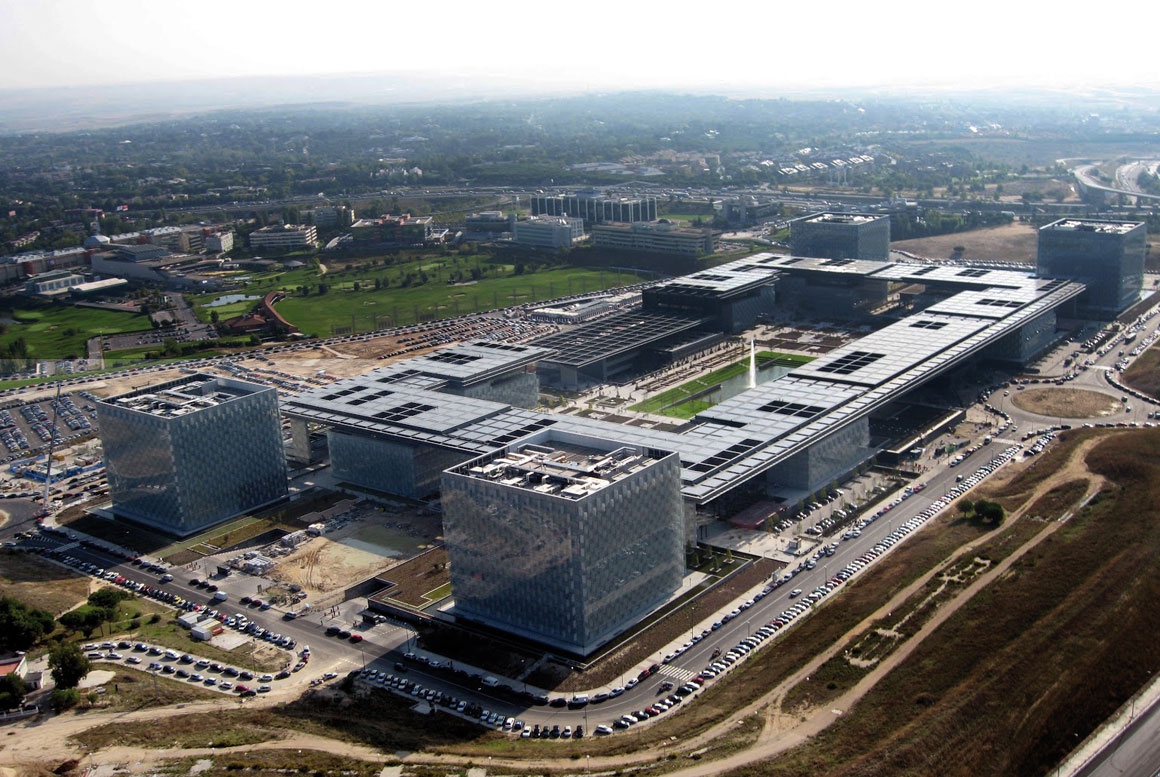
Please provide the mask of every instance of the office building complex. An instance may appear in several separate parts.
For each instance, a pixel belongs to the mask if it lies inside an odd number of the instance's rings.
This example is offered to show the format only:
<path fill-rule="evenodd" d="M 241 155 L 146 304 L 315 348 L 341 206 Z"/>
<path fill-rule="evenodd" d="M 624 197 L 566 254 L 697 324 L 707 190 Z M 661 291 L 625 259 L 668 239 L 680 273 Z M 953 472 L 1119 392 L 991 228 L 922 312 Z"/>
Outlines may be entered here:
<path fill-rule="evenodd" d="M 534 216 L 530 219 L 514 222 L 514 241 L 520 245 L 557 250 L 567 249 L 584 238 L 584 223 L 582 219 L 560 216 Z"/>
<path fill-rule="evenodd" d="M 469 214 L 465 220 L 465 232 L 469 235 L 477 235 L 494 236 L 513 232 L 516 218 L 515 214 L 506 214 L 501 211 L 484 211 L 484 212 Z"/>
<path fill-rule="evenodd" d="M 409 214 L 403 214 L 399 216 L 384 215 L 377 218 L 360 219 L 352 223 L 350 233 L 355 244 L 364 246 L 383 245 L 422 245 L 432 240 L 434 235 L 432 216 L 413 216 Z"/>
<path fill-rule="evenodd" d="M 531 361 L 541 382 L 584 389 L 612 376 L 640 374 L 666 359 L 675 360 L 719 342 L 737 323 L 752 320 L 774 303 L 799 304 L 781 292 L 783 285 L 794 294 L 815 295 L 833 286 L 824 282 L 831 276 L 850 279 L 852 288 L 923 288 L 909 314 L 859 339 L 699 412 L 690 424 L 673 431 L 635 426 L 629 429 L 607 420 L 542 413 L 513 405 L 490 387 L 485 395 L 448 394 L 445 379 L 422 375 L 432 357 L 422 357 L 286 398 L 282 411 L 291 418 L 296 450 L 306 450 L 306 423 L 323 424 L 334 432 L 372 440 L 383 450 L 395 451 L 408 467 L 364 465 L 367 486 L 393 494 L 414 495 L 420 480 L 433 483 L 436 462 L 459 457 L 454 466 L 550 429 L 678 452 L 685 504 L 710 513 L 743 489 L 772 494 L 806 494 L 832 482 L 874 454 L 867 426 L 869 417 L 929 381 L 979 357 L 1022 364 L 1053 341 L 1055 311 L 1083 294 L 1083 284 L 1007 270 L 797 257 L 761 253 L 666 282 L 646 291 L 643 309 L 627 310 L 539 339 L 506 357 L 526 378 Z M 434 355 L 458 362 L 457 347 Z M 502 360 L 495 357 L 497 378 L 503 376 Z"/>
<path fill-rule="evenodd" d="M 584 191 L 569 195 L 539 195 L 531 197 L 531 215 L 566 216 L 582 218 L 587 228 L 597 223 L 620 222 L 628 223 L 654 221 L 658 218 L 656 197 L 622 198 L 607 197 L 594 191 Z"/>
<path fill-rule="evenodd" d="M 1041 227 L 1038 234 L 1037 271 L 1041 276 L 1081 281 L 1087 286 L 1087 292 L 1078 300 L 1078 308 L 1082 315 L 1104 318 L 1111 318 L 1138 300 L 1142 291 L 1145 256 L 1147 247 L 1146 225 L 1138 222 L 1075 219 L 1065 218 Z"/>
<path fill-rule="evenodd" d="M 619 223 L 606 223 L 595 225 L 592 229 L 594 247 L 618 250 L 627 250 L 688 256 L 700 256 L 714 253 L 718 246 L 717 237 L 711 229 L 700 229 L 681 226 L 663 219 L 657 222 Z"/>
<path fill-rule="evenodd" d="M 498 406 L 535 407 L 540 386 L 532 365 L 550 352 L 540 348 L 479 341 L 459 345 L 376 371 L 320 395 L 320 401 L 334 410 L 336 423 L 330 425 L 327 437 L 332 469 L 336 479 L 360 488 L 418 498 L 437 492 L 442 471 L 488 449 L 483 447 L 466 453 L 453 446 L 442 445 L 424 430 L 443 428 L 462 412 L 471 413 L 476 401 Z M 306 464 L 310 457 L 305 419 L 290 416 L 293 443 L 289 456 L 295 463 Z M 401 426 L 412 432 L 401 437 L 385 433 Z M 429 400 L 432 395 L 440 397 L 437 404 Z M 456 409 L 462 401 L 468 410 Z M 351 423 L 339 421 L 344 414 Z"/>
<path fill-rule="evenodd" d="M 59 270 L 35 276 L 25 282 L 24 288 L 25 294 L 50 297 L 67 294 L 71 288 L 85 283 L 86 279 L 82 276 L 78 275 L 66 270 Z"/>
<path fill-rule="evenodd" d="M 286 471 L 276 390 L 229 378 L 195 374 L 96 402 L 113 510 L 118 515 L 182 537 L 286 496 Z"/>
<path fill-rule="evenodd" d="M 444 474 L 442 492 L 445 534 L 450 566 L 455 615 L 536 640 L 579 655 L 587 655 L 666 601 L 678 588 L 684 572 L 684 521 L 677 456 L 673 452 L 546 430 L 519 443 L 452 468 Z"/>
<path fill-rule="evenodd" d="M 890 233 L 890 221 L 889 216 L 846 213 L 818 213 L 795 220 L 790 223 L 790 245 L 795 256 L 835 259 L 871 260 L 884 261 L 889 259 Z"/>
<path fill-rule="evenodd" d="M 284 224 L 267 226 L 250 233 L 249 239 L 251 249 L 268 249 L 281 250 L 297 248 L 314 248 L 317 244 L 317 228 L 312 225 L 301 225 Z"/>

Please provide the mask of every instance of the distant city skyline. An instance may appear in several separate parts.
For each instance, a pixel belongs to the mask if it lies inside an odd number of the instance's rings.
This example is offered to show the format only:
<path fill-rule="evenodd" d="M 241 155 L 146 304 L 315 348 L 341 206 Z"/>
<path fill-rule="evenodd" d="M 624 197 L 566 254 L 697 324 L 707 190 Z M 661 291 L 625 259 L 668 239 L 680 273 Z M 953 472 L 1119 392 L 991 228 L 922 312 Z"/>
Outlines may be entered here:
<path fill-rule="evenodd" d="M 851 87 L 908 89 L 1038 87 L 1080 91 L 1103 86 L 1160 85 L 1145 39 L 1130 35 L 1112 51 L 1104 40 L 1088 36 L 1077 16 L 1022 4 L 984 0 L 956 9 L 909 1 L 874 7 L 842 1 L 825 4 L 729 6 L 726 14 L 706 5 L 685 14 L 678 6 L 623 3 L 598 7 L 599 13 L 579 13 L 565 4 L 513 10 L 510 6 L 443 1 L 414 6 L 355 0 L 333 6 L 296 2 L 203 0 L 194 4 L 133 0 L 0 0 L 0 89 L 29 89 L 266 76 L 293 78 L 325 74 L 443 73 L 470 83 L 490 79 L 525 85 L 533 91 L 601 91 L 649 88 L 770 94 Z M 1105 22 L 1109 36 L 1150 28 L 1160 15 L 1153 6 Z"/>

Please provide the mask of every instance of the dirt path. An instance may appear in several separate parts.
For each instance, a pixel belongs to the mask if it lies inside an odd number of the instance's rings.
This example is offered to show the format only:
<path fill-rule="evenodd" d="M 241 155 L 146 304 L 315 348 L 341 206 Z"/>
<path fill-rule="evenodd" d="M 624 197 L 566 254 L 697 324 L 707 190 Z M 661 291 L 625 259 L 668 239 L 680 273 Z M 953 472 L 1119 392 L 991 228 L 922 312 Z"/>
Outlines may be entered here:
<path fill-rule="evenodd" d="M 911 655 L 915 648 L 975 595 L 1063 525 L 1058 519 L 943 605 L 924 626 L 839 699 L 804 715 L 783 713 L 780 703 L 785 694 L 842 650 L 873 623 L 900 606 L 948 566 L 974 550 L 981 538 L 963 547 L 910 584 L 788 678 L 760 697 L 696 737 L 680 742 L 683 753 L 709 746 L 745 718 L 759 713 L 765 724 L 754 745 L 723 759 L 707 761 L 670 773 L 684 777 L 711 777 L 729 769 L 769 759 L 809 740 L 864 697 L 886 674 Z M 65 744 L 67 738 L 89 728 L 111 722 L 145 720 L 222 709 L 222 702 L 204 702 L 167 708 L 103 714 L 82 714 L 56 717 L 18 729 L 20 735 L 3 743 L 4 762 L 42 762 L 46 753 L 56 753 L 61 758 L 82 755 L 76 748 Z M 385 755 L 367 747 L 313 735 L 292 734 L 283 739 L 235 748 L 172 749 L 166 750 L 132 747 L 114 747 L 92 754 L 97 762 L 128 764 L 134 774 L 152 770 L 152 765 L 172 758 L 269 749 L 314 749 L 380 763 Z M 1052 488 L 1077 478 L 1088 478 L 1089 484 L 1079 506 L 1105 485 L 1105 479 L 1088 471 L 1083 462 L 1088 451 L 1103 439 L 1098 437 L 1080 443 L 1066 464 L 1040 483 L 1006 525 L 1022 519 L 1027 509 Z M 580 771 L 577 762 L 571 759 L 495 759 L 491 761 L 496 767 L 567 772 Z M 621 769 L 629 765 L 654 761 L 663 749 L 654 746 L 628 756 L 586 759 L 586 769 Z M 462 766 L 479 758 L 431 754 L 413 754 L 403 759 L 407 763 Z"/>

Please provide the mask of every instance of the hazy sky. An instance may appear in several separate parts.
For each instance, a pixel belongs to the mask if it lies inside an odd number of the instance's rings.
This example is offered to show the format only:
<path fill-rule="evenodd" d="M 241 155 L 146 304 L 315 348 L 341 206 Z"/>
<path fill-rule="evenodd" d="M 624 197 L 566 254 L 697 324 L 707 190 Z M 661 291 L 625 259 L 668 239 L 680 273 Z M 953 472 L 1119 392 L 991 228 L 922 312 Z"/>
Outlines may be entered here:
<path fill-rule="evenodd" d="M 373 0 L 278 0 L 0 0 L 0 89 L 249 76 L 420 70 L 515 78 L 584 89 L 679 87 L 718 89 L 860 85 L 1047 86 L 1065 87 L 1138 83 L 1160 84 L 1160 74 L 1148 36 L 1155 34 L 1159 3 L 1117 4 L 1115 16 L 1097 12 L 1091 18 L 1071 7 L 1012 0 L 974 0 L 970 2 L 783 2 L 768 0 L 716 3 L 603 1 L 529 3 Z"/>

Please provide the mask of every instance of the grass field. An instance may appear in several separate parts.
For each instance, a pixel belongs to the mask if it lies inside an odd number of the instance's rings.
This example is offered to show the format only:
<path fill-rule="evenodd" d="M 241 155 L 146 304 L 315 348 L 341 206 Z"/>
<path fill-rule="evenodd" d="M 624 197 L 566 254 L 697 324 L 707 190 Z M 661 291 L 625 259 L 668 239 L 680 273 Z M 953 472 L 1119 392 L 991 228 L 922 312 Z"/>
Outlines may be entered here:
<path fill-rule="evenodd" d="M 152 722 L 114 722 L 91 729 L 73 737 L 79 742 L 91 747 L 126 745 L 157 748 L 171 747 L 176 740 L 179 747 L 203 747 L 209 742 L 251 743 L 281 738 L 289 730 L 371 745 L 385 752 L 435 749 L 452 744 L 500 737 L 473 723 L 453 716 L 439 715 L 432 721 L 438 725 L 423 725 L 411 708 L 414 702 L 382 691 L 373 691 L 359 698 L 358 704 L 351 704 L 348 697 L 333 699 L 326 695 L 309 694 L 293 702 L 266 709 L 224 709 L 211 714 L 193 714 L 168 718 L 166 726 L 160 727 Z M 307 753 L 307 759 L 319 753 Z"/>
<path fill-rule="evenodd" d="M 56 616 L 84 601 L 89 592 L 89 578 L 35 555 L 3 550 L 0 554 L 0 596 L 12 596 L 31 606 L 45 610 Z"/>
<path fill-rule="evenodd" d="M 1044 774 L 1137 690 L 1160 665 L 1160 614 L 1152 604 L 1160 593 L 1160 560 L 1152 550 L 1160 540 L 1160 434 L 1146 430 L 1117 435 L 1101 442 L 1086 456 L 1089 468 L 1113 481 L 1097 498 L 951 616 L 858 703 L 808 745 L 796 749 L 783 758 L 730 772 L 735 775 L 862 774 L 919 775 Z M 1013 492 L 1026 492 L 1027 481 L 1013 484 Z M 1067 483 L 1061 489 L 1074 496 L 1077 488 Z"/>
<path fill-rule="evenodd" d="M 749 363 L 747 359 L 717 369 L 707 374 L 660 393 L 628 408 L 635 411 L 659 414 L 682 419 L 687 419 L 712 406 L 708 401 L 688 399 L 716 386 L 732 377 L 743 374 L 749 369 Z M 756 353 L 758 366 L 772 362 L 787 366 L 798 366 L 812 361 L 811 357 L 766 351 Z"/>
<path fill-rule="evenodd" d="M 95 335 L 147 330 L 152 328 L 147 316 L 139 314 L 20 299 L 13 308 L 0 310 L 0 318 L 11 318 L 17 322 L 7 324 L 7 329 L 0 337 L 0 346 L 7 346 L 22 336 L 26 342 L 31 358 L 42 360 L 82 358 L 86 355 L 86 340 Z"/>
<path fill-rule="evenodd" d="M 1154 397 L 1160 397 L 1160 348 L 1154 347 L 1148 347 L 1123 374 L 1123 382 L 1130 387 Z"/>

